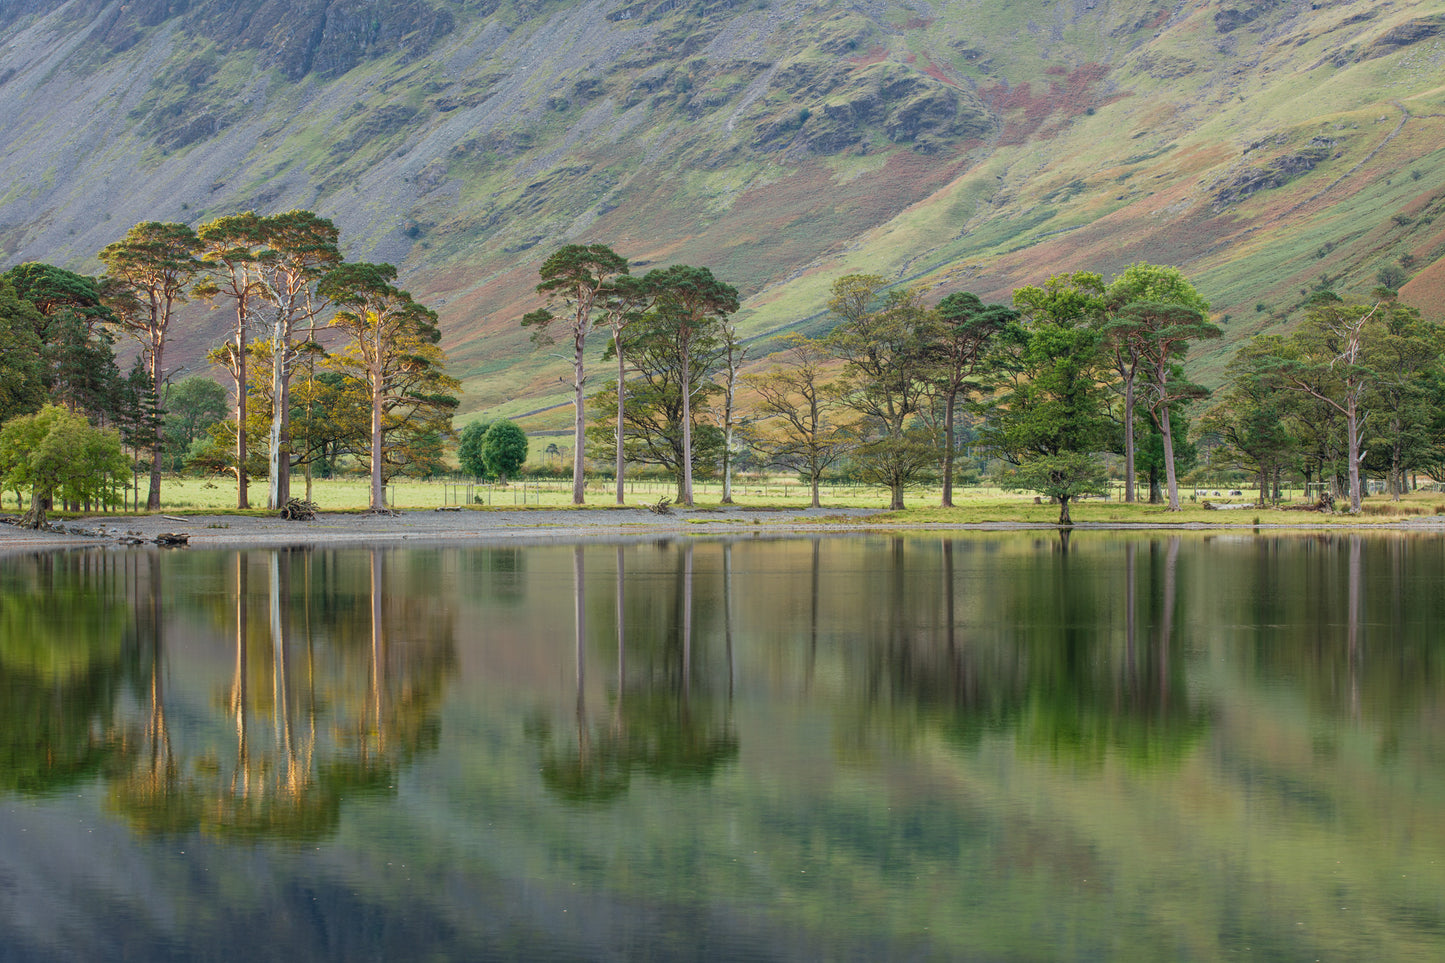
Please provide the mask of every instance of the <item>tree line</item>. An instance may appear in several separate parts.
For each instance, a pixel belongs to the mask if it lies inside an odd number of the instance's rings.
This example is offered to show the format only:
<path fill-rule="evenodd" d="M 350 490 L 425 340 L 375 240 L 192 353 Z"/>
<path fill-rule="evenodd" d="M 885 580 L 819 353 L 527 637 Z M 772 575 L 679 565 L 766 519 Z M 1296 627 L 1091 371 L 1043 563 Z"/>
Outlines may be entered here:
<path fill-rule="evenodd" d="M 678 265 L 633 276 L 628 261 L 605 245 L 565 245 L 543 263 L 537 290 L 547 305 L 521 318 L 539 344 L 567 343 L 574 405 L 573 501 L 583 503 L 586 458 L 613 461 L 618 505 L 628 464 L 654 464 L 675 476 L 679 502 L 690 505 L 695 475 L 722 476 L 723 503 L 731 502 L 731 471 L 737 460 L 798 473 L 818 507 L 820 480 L 839 470 L 889 488 L 891 508 L 902 508 L 908 485 L 941 480 L 943 506 L 951 506 L 964 454 L 971 474 L 986 463 L 1004 486 L 1037 492 L 1060 505 L 1060 524 L 1069 524 L 1071 501 L 1108 491 L 1107 454 L 1121 462 L 1125 502 L 1138 501 L 1145 480 L 1150 500 L 1180 509 L 1180 476 L 1201 464 L 1257 474 L 1263 501 L 1287 471 L 1337 492 L 1360 511 L 1361 472 L 1383 475 L 1396 495 L 1405 489 L 1407 473 L 1445 474 L 1445 380 L 1442 331 L 1381 287 L 1363 304 L 1318 291 L 1306 304 L 1294 335 L 1255 337 L 1238 350 L 1223 390 L 1197 425 L 1193 409 L 1211 393 L 1185 375 L 1182 362 L 1193 345 L 1221 336 L 1206 300 L 1178 268 L 1139 263 L 1109 281 L 1095 272 L 1062 273 L 1015 291 L 1010 304 L 987 304 L 973 293 L 956 292 L 929 306 L 922 291 L 862 273 L 838 278 L 831 287 L 826 334 L 782 337 L 763 366 L 741 374 L 749 348 L 730 320 L 739 304 L 736 290 L 703 268 Z M 588 400 L 587 340 L 605 330 L 614 373 Z"/>
<path fill-rule="evenodd" d="M 1179 363 L 1191 342 L 1220 334 L 1208 318 L 1208 305 L 1178 269 L 1136 264 L 1107 285 L 1100 275 L 1081 271 L 1016 291 L 1012 305 L 988 304 L 969 292 L 954 293 L 929 307 L 920 289 L 893 286 L 877 275 L 849 275 L 834 282 L 827 305 L 832 327 L 824 336 L 787 336 L 764 368 L 744 377 L 740 370 L 748 350 L 729 318 L 738 308 L 737 291 L 702 268 L 675 266 L 633 276 L 626 260 L 604 245 L 568 245 L 542 264 L 538 289 L 548 306 L 521 319 L 552 344 L 561 328 L 570 342 L 574 393 L 574 503 L 583 502 L 584 452 L 614 459 L 619 505 L 627 462 L 659 464 L 677 477 L 679 502 L 691 505 L 694 472 L 722 475 L 724 503 L 730 501 L 734 433 L 768 466 L 797 472 L 809 484 L 814 507 L 823 475 L 845 462 L 861 478 L 889 488 L 892 508 L 902 508 L 908 484 L 941 477 L 944 506 L 951 506 L 960 450 L 967 444 L 1007 465 L 1007 483 L 1058 499 L 1066 523 L 1070 499 L 1102 489 L 1106 475 L 1097 454 L 1119 444 L 1126 460 L 1127 499 L 1134 501 L 1135 423 L 1146 419 L 1161 432 L 1170 506 L 1179 507 L 1172 413 L 1204 392 L 1182 376 Z M 594 396 L 598 413 L 586 418 L 586 338 L 605 328 L 617 375 Z M 739 388 L 752 403 L 741 411 Z"/>
<path fill-rule="evenodd" d="M 343 452 L 370 464 L 372 509 L 384 509 L 384 481 L 398 471 L 441 467 L 460 383 L 445 372 L 435 313 L 396 285 L 393 265 L 344 261 L 335 224 L 306 210 L 264 216 L 251 212 L 218 218 L 194 228 L 180 223 L 142 222 L 97 255 L 106 270 L 96 279 L 38 262 L 18 265 L 0 276 L 0 483 L 32 494 L 26 524 L 41 525 L 53 497 L 86 504 L 110 497 L 101 479 L 128 467 L 120 448 L 128 446 L 149 474 L 147 508 L 158 509 L 168 439 L 165 403 L 170 395 L 183 413 L 215 403 L 214 393 L 188 380 L 172 387 L 166 359 L 183 303 L 198 299 L 231 313 L 230 335 L 207 355 L 230 375 L 232 417 L 210 428 L 208 440 L 192 453 L 193 462 L 236 477 L 238 508 L 249 508 L 249 480 L 263 474 L 268 480 L 267 506 L 282 507 L 291 497 L 291 470 L 334 461 Z M 81 437 L 94 440 L 95 459 L 54 466 L 47 450 L 72 450 Z M 117 334 L 133 338 L 139 350 L 129 377 L 120 376 L 113 353 Z M 64 445 L 49 436 L 63 429 L 69 439 Z M 193 441 L 197 424 L 181 433 Z M 179 428 L 172 418 L 172 445 Z"/>

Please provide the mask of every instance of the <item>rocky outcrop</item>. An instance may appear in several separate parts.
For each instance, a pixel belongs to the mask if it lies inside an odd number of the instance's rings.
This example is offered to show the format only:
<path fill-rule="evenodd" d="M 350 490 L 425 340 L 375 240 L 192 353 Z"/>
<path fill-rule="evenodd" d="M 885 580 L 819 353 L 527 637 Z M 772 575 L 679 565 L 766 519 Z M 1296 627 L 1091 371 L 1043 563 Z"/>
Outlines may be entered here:
<path fill-rule="evenodd" d="M 1430 17 L 1418 18 L 1393 27 L 1374 40 L 1364 51 L 1364 60 L 1387 55 L 1405 47 L 1445 34 L 1445 14 Z"/>
<path fill-rule="evenodd" d="M 1247 166 L 1237 169 L 1214 187 L 1213 198 L 1213 210 L 1218 212 L 1261 191 L 1279 187 L 1306 173 L 1331 156 L 1336 142 L 1330 138 L 1315 137 L 1301 150 L 1276 157 L 1265 164 Z"/>

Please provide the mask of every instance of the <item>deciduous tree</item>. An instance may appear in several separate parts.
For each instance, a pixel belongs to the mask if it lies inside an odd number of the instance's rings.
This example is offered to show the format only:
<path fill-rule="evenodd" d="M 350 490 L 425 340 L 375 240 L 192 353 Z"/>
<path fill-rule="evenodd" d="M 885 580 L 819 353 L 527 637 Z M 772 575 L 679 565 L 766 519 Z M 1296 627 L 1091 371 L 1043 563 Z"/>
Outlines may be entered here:
<path fill-rule="evenodd" d="M 1096 275 L 1084 273 L 1051 277 L 1043 287 L 1023 287 L 1013 298 L 1023 317 L 1022 323 L 1011 325 L 1003 338 L 1002 349 L 990 359 L 996 393 L 988 403 L 982 432 L 984 447 L 1015 466 L 1014 477 L 1017 486 L 1056 498 L 1060 505 L 1059 525 L 1070 525 L 1069 503 L 1076 497 L 1101 491 L 1107 478 L 1095 455 L 1105 447 L 1108 429 L 1099 377 L 1101 334 L 1096 318 L 1102 304 Z"/>
<path fill-rule="evenodd" d="M 841 404 L 837 386 L 827 380 L 824 366 L 831 357 L 822 342 L 797 335 L 785 339 L 786 349 L 775 357 L 775 363 L 766 371 L 747 377 L 748 384 L 758 395 L 758 417 L 752 426 L 750 443 L 764 454 L 769 463 L 798 472 L 809 483 L 812 508 L 820 507 L 819 486 L 821 474 L 851 451 L 853 436 L 834 417 Z"/>
<path fill-rule="evenodd" d="M 0 429 L 0 485 L 17 490 L 29 490 L 30 506 L 20 524 L 33 528 L 44 527 L 49 504 L 56 498 L 82 503 L 107 503 L 113 500 L 112 476 L 124 472 L 126 464 L 117 432 L 93 428 L 82 415 L 51 405 L 34 414 L 13 418 Z"/>
<path fill-rule="evenodd" d="M 482 443 L 483 459 L 488 472 L 504 482 L 519 471 L 525 462 L 528 452 L 528 439 L 522 429 L 513 422 L 503 419 L 492 423 L 486 430 Z"/>

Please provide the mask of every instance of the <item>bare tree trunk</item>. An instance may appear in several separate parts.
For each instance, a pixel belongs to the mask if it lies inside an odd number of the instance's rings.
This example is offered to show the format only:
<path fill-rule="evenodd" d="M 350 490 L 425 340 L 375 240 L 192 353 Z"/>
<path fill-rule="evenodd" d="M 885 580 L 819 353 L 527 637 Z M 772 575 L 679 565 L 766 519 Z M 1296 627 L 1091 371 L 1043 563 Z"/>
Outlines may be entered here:
<path fill-rule="evenodd" d="M 163 420 L 157 411 L 155 419 L 147 509 L 152 512 L 161 509 L 161 477 L 164 442 L 164 431 Z M 162 365 L 163 338 L 152 342 L 150 359 L 152 386 L 157 405 L 161 404 L 164 372 Z"/>
<path fill-rule="evenodd" d="M 950 391 L 946 401 L 944 427 L 944 465 L 941 507 L 954 507 L 953 498 L 953 479 L 955 456 L 955 417 L 956 391 Z"/>
<path fill-rule="evenodd" d="M 690 398 L 691 394 L 690 373 L 690 343 L 684 346 L 682 364 L 681 384 L 682 400 L 682 462 L 682 486 L 679 499 L 686 507 L 693 508 L 692 443 Z"/>
<path fill-rule="evenodd" d="M 1361 510 L 1361 494 L 1359 466 L 1361 457 L 1359 447 L 1360 442 L 1357 403 L 1352 393 L 1347 400 L 1346 420 L 1348 448 L 1351 514 L 1359 514 Z"/>
<path fill-rule="evenodd" d="M 574 416 L 573 481 L 572 501 L 574 505 L 583 505 L 585 501 L 585 409 L 584 392 L 585 386 L 584 355 L 586 330 L 580 327 L 575 329 L 574 340 Z"/>
<path fill-rule="evenodd" d="M 616 504 L 620 506 L 625 505 L 624 486 L 625 456 L 624 452 L 625 372 L 625 363 L 622 352 L 619 333 L 614 329 L 614 350 L 618 362 L 616 444 L 615 461 Z"/>
<path fill-rule="evenodd" d="M 1169 511 L 1180 511 L 1180 506 L 1174 456 L 1172 445 L 1172 434 L 1168 404 L 1163 404 L 1160 411 L 1160 426 L 1162 438 L 1165 464 Z"/>
<path fill-rule="evenodd" d="M 246 343 L 244 321 L 238 327 L 236 373 L 237 395 L 236 410 L 237 426 L 236 462 L 238 488 L 237 493 L 237 509 L 249 509 L 248 494 L 248 477 L 246 467 L 246 461 L 248 452 L 246 423 L 247 411 L 247 390 Z"/>
<path fill-rule="evenodd" d="M 289 444 L 284 438 L 289 422 L 289 359 L 285 356 L 289 350 L 288 340 L 283 337 L 279 326 L 273 339 L 272 374 L 272 397 L 273 409 L 269 435 L 270 450 L 269 455 L 268 508 L 275 509 L 283 507 L 290 498 L 289 474 L 290 464 Z"/>
<path fill-rule="evenodd" d="M 379 385 L 372 390 L 371 433 L 371 507 L 375 512 L 386 509 L 382 472 L 384 454 L 382 434 L 383 422 L 382 399 Z M 375 377 L 379 384 L 380 379 L 379 375 Z"/>
<path fill-rule="evenodd" d="M 1132 503 L 1136 501 L 1136 487 L 1134 419 L 1135 398 L 1133 377 L 1125 379 L 1124 445 L 1125 449 L 1125 463 L 1124 467 L 1125 483 L 1125 503 Z"/>

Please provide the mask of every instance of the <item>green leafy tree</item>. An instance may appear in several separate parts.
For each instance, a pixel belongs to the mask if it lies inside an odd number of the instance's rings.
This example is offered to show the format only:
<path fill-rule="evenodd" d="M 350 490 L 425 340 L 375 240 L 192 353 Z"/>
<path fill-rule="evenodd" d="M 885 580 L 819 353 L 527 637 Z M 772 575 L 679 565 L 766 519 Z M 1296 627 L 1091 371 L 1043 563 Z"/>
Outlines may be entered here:
<path fill-rule="evenodd" d="M 1379 453 L 1378 460 L 1392 498 L 1397 499 L 1408 489 L 1406 474 L 1432 446 L 1430 430 L 1436 400 L 1432 389 L 1441 370 L 1441 357 L 1445 350 L 1445 328 L 1422 318 L 1418 310 L 1399 302 L 1385 290 L 1379 292 L 1385 302 L 1379 324 L 1368 328 L 1365 354 L 1373 375 L 1366 402 L 1377 415 L 1368 436 L 1368 448 Z"/>
<path fill-rule="evenodd" d="M 1015 293 L 1015 303 L 1024 317 L 1003 335 L 1001 350 L 990 360 L 996 392 L 985 408 L 986 415 L 981 435 L 984 448 L 1015 466 L 1012 477 L 1019 488 L 1036 491 L 1060 502 L 1059 525 L 1072 525 L 1068 504 L 1077 496 L 1102 492 L 1107 477 L 1095 454 L 1107 446 L 1109 428 L 1099 376 L 1102 336 L 1097 318 L 1103 302 L 1097 275 L 1080 273 L 1051 277 L 1043 287 L 1025 287 Z"/>
<path fill-rule="evenodd" d="M 220 385 L 203 376 L 193 376 L 167 386 L 164 401 L 167 448 L 171 470 L 179 469 L 196 441 L 208 435 L 211 426 L 225 419 L 227 414 L 225 391 Z"/>
<path fill-rule="evenodd" d="M 680 409 L 677 414 L 678 464 L 681 473 L 678 500 L 690 508 L 693 504 L 694 437 L 695 423 L 692 400 L 716 389 L 707 381 L 706 374 L 725 351 L 720 327 L 740 306 L 737 289 L 715 278 L 709 268 L 675 265 L 649 272 L 643 280 L 653 295 L 653 309 L 635 323 L 644 330 L 629 344 L 647 344 L 641 355 L 674 368 L 670 374 L 655 372 L 679 391 Z"/>
<path fill-rule="evenodd" d="M 929 473 L 938 461 L 938 438 L 915 419 L 930 391 L 930 360 L 941 331 L 916 290 L 882 292 L 887 282 L 877 275 L 848 275 L 835 281 L 828 306 L 837 323 L 825 340 L 830 351 L 844 362 L 841 390 L 844 404 L 860 416 L 853 424 L 858 440 L 852 456 L 864 478 L 889 487 L 891 509 L 903 509 L 905 485 Z"/>
<path fill-rule="evenodd" d="M 45 390 L 51 400 L 100 421 L 113 417 L 120 379 L 113 352 L 113 337 L 105 326 L 116 320 L 103 304 L 97 280 L 48 264 L 29 262 L 13 267 L 2 277 L 13 285 L 16 294 L 35 308 L 39 316 L 38 334 Z"/>
<path fill-rule="evenodd" d="M 104 248 L 98 255 L 107 268 L 103 285 L 118 325 L 138 341 L 155 396 L 161 396 L 165 380 L 164 353 L 178 307 L 185 302 L 191 281 L 201 265 L 196 255 L 201 243 L 187 224 L 146 222 L 133 227 L 124 238 Z M 157 420 L 151 446 L 151 470 L 147 506 L 150 511 L 160 509 L 162 459 L 165 441 L 161 423 Z"/>
<path fill-rule="evenodd" d="M 1373 378 L 1366 353 L 1370 326 L 1379 324 L 1389 303 L 1381 299 L 1370 305 L 1348 303 L 1326 290 L 1315 295 L 1306 308 L 1304 322 L 1291 338 L 1290 351 L 1271 359 L 1272 368 L 1285 386 L 1334 410 L 1344 419 L 1346 462 L 1351 513 L 1361 511 L 1362 492 L 1360 475 L 1362 402 Z"/>
<path fill-rule="evenodd" d="M 113 501 L 112 476 L 124 472 L 127 465 L 117 432 L 93 428 L 84 417 L 59 406 L 46 406 L 36 413 L 13 418 L 0 429 L 0 484 L 15 490 L 29 490 L 30 506 L 20 524 L 33 528 L 44 527 L 49 504 L 56 498 L 82 503 L 108 503 Z"/>
<path fill-rule="evenodd" d="M 434 312 L 413 300 L 410 294 L 391 285 L 397 271 L 392 265 L 356 263 L 339 266 L 320 284 L 320 294 L 341 308 L 329 324 L 343 333 L 344 346 L 327 360 L 331 367 L 364 386 L 370 413 L 370 426 L 365 453 L 370 462 L 372 510 L 383 510 L 389 445 L 395 467 L 418 464 L 418 446 L 427 435 L 449 436 L 451 414 L 458 403 L 454 394 L 461 384 L 444 372 L 445 356 L 437 343 L 440 337 Z"/>
<path fill-rule="evenodd" d="M 491 423 L 478 421 L 470 423 L 462 429 L 459 435 L 458 460 L 463 470 L 474 478 L 488 477 L 489 473 L 484 454 L 484 440 Z"/>
<path fill-rule="evenodd" d="M 515 475 L 525 462 L 528 452 L 528 439 L 522 429 L 514 423 L 506 420 L 499 420 L 491 424 L 486 430 L 482 443 L 482 455 L 487 472 L 505 482 L 508 477 Z"/>
<path fill-rule="evenodd" d="M 544 262 L 539 271 L 541 281 L 535 290 L 547 300 L 548 307 L 526 314 L 520 323 L 525 327 L 535 327 L 534 341 L 540 344 L 556 343 L 549 329 L 556 318 L 551 309 L 555 307 L 562 312 L 572 347 L 574 427 L 573 504 L 583 505 L 585 494 L 585 350 L 587 337 L 593 331 L 599 310 L 603 308 L 613 288 L 615 280 L 629 272 L 628 261 L 603 244 L 582 245 L 572 244 L 559 249 Z"/>
<path fill-rule="evenodd" d="M 1119 390 L 1124 400 L 1123 426 L 1125 470 L 1125 502 L 1135 501 L 1135 403 L 1138 378 L 1152 370 L 1153 340 L 1148 330 L 1140 328 L 1137 318 L 1120 314 L 1127 305 L 1138 302 L 1174 305 L 1191 308 L 1207 318 L 1209 305 L 1178 268 L 1137 263 L 1125 269 L 1106 289 L 1103 309 L 1096 315 L 1105 335 L 1105 351 L 1119 380 Z"/>
<path fill-rule="evenodd" d="M 158 431 L 163 430 L 163 417 L 150 375 L 142 358 L 137 356 L 126 379 L 121 384 L 116 408 L 115 423 L 123 444 L 132 454 L 130 465 L 135 472 L 150 472 L 150 458 L 153 454 L 152 441 Z M 137 489 L 136 505 L 139 506 L 139 493 Z"/>
<path fill-rule="evenodd" d="M 15 416 L 36 412 L 45 401 L 39 337 L 36 332 L 42 321 L 40 314 L 30 303 L 20 298 L 8 281 L 0 278 L 0 424 Z"/>

